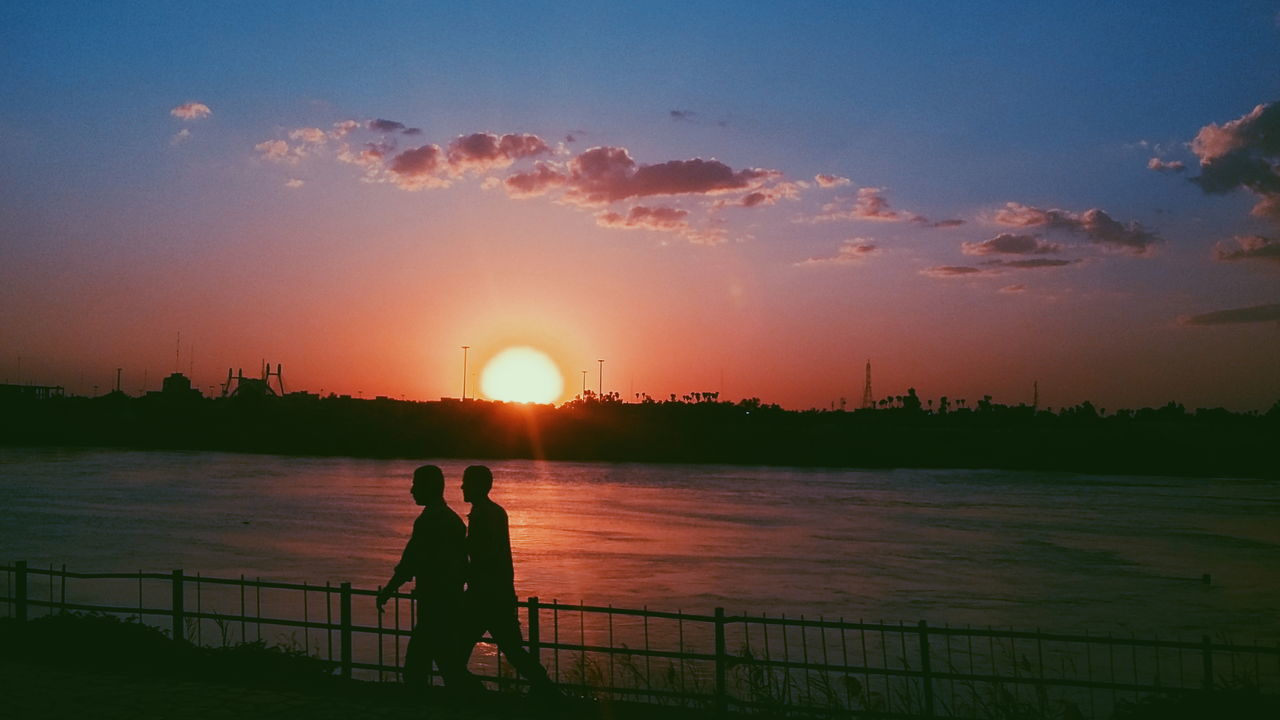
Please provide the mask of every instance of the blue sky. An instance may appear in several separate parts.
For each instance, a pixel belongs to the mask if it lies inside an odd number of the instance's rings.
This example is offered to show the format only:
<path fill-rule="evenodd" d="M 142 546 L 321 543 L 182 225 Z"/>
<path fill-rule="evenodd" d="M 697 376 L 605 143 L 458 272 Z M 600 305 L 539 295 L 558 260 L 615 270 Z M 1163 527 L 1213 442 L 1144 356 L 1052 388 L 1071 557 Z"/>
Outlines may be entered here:
<path fill-rule="evenodd" d="M 297 368 L 299 384 L 428 398 L 448 394 L 457 345 L 546 345 L 571 377 L 599 354 L 612 358 L 622 392 L 681 393 L 725 382 L 725 392 L 807 408 L 861 393 L 860 362 L 873 355 L 886 393 L 918 384 L 923 395 L 980 396 L 1016 403 L 1034 379 L 1061 405 L 1091 398 L 1129 406 L 1169 400 L 1262 409 L 1280 397 L 1277 377 L 1277 264 L 1267 249 L 1280 233 L 1271 219 L 1249 213 L 1261 196 L 1243 187 L 1211 196 L 1195 184 L 1202 162 L 1190 144 L 1205 127 L 1229 124 L 1280 98 L 1280 3 L 883 3 L 484 3 L 472 4 L 41 3 L 0 9 L 0 192 L 3 372 L 27 380 L 75 385 L 123 364 L 153 379 L 171 369 L 175 332 L 197 339 L 205 379 L 270 354 Z M 525 198 L 503 191 L 505 179 L 548 162 L 563 173 L 591 147 L 624 148 L 635 165 L 683 172 L 692 158 L 772 174 L 705 191 L 649 192 L 591 203 L 556 190 Z M 392 164 L 405 151 L 480 132 L 536 136 L 548 150 L 499 165 L 441 168 L 438 182 L 410 189 Z M 381 117 L 416 128 L 373 166 L 341 161 L 335 122 L 362 123 L 349 147 L 378 140 L 365 124 Z M 1083 220 L 1090 209 L 1156 238 L 1149 247 L 1103 243 Z M 330 134 L 302 154 L 270 158 L 260 147 L 310 127 Z M 992 254 L 978 245 L 1002 233 L 1037 236 L 1037 250 Z M 1006 204 L 1066 214 L 1015 226 L 997 215 Z M 1250 307 L 1255 321 L 1187 325 L 1187 318 Z M 211 113 L 184 121 L 170 111 L 197 102 Z M 769 196 L 756 207 L 737 204 L 752 191 Z M 884 215 L 868 217 L 869 199 L 887 203 Z M 1154 172 L 1152 158 L 1184 168 Z M 848 181 L 822 188 L 818 173 Z"/>

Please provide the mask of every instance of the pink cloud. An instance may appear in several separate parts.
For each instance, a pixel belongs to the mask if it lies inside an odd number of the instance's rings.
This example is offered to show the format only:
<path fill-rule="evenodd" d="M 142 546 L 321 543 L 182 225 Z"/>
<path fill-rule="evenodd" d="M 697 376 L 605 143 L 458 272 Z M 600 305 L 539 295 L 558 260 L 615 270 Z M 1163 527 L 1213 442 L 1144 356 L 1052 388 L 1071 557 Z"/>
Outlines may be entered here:
<path fill-rule="evenodd" d="M 675 160 L 653 165 L 638 165 L 624 147 L 594 147 L 569 160 L 566 199 L 580 205 L 601 205 L 631 198 L 665 195 L 707 195 L 754 188 L 765 180 L 780 175 L 775 171 L 752 168 L 736 171 L 719 161 L 696 158 L 688 160 Z"/>
<path fill-rule="evenodd" d="M 873 241 L 861 237 L 844 240 L 837 250 L 835 255 L 826 257 L 814 257 L 795 263 L 796 267 L 806 267 L 836 265 L 852 265 L 861 264 L 867 259 L 881 253 L 879 246 Z"/>
<path fill-rule="evenodd" d="M 515 160 L 550 153 L 550 148 L 539 136 L 528 134 L 507 134 L 500 136 L 490 133 L 475 133 L 457 138 L 448 145 L 447 158 L 452 171 L 460 174 L 468 171 L 479 172 L 510 166 Z"/>
<path fill-rule="evenodd" d="M 1250 214 L 1280 222 L 1280 103 L 1260 104 L 1246 115 L 1221 125 L 1211 124 L 1202 128 L 1190 145 L 1200 162 L 1201 175 L 1191 179 L 1206 193 L 1221 194 L 1243 187 L 1260 198 Z"/>
<path fill-rule="evenodd" d="M 1061 245 L 1049 243 L 1034 235 L 1021 235 L 1009 233 L 1001 233 L 995 237 L 984 241 L 962 242 L 962 252 L 967 255 L 1016 254 L 1040 254 L 1055 253 L 1061 250 Z"/>
<path fill-rule="evenodd" d="M 568 175 L 547 162 L 536 162 L 533 170 L 510 175 L 502 181 L 506 191 L 511 197 L 525 198 L 543 195 L 555 188 L 565 185 L 569 180 Z"/>
<path fill-rule="evenodd" d="M 1220 242 L 1214 249 L 1213 255 L 1215 260 L 1222 261 L 1253 260 L 1275 263 L 1280 263 L 1280 241 L 1260 236 L 1244 236 L 1235 238 L 1236 246 L 1232 247 Z"/>
<path fill-rule="evenodd" d="M 273 162 L 293 164 L 298 161 L 299 155 L 291 149 L 287 142 L 278 139 L 265 141 L 257 144 L 254 148 L 262 158 Z"/>
<path fill-rule="evenodd" d="M 438 145 L 428 144 L 420 147 L 404 151 L 392 158 L 388 169 L 393 174 L 395 183 L 401 188 L 413 190 L 448 185 L 447 181 L 437 175 L 445 167 L 444 153 Z"/>
<path fill-rule="evenodd" d="M 202 119 L 208 117 L 212 114 L 211 109 L 206 105 L 202 103 L 192 101 L 175 107 L 170 110 L 170 115 L 177 118 L 188 121 Z"/>
<path fill-rule="evenodd" d="M 328 136 L 324 131 L 319 128 L 311 127 L 305 127 L 290 131 L 288 135 L 290 139 L 312 144 L 323 144 L 328 140 Z"/>
<path fill-rule="evenodd" d="M 1027 285 L 1020 283 L 1006 286 L 1000 288 L 998 292 L 1005 293 L 1021 293 L 1027 291 Z"/>
<path fill-rule="evenodd" d="M 688 228 L 687 217 L 689 213 L 685 210 L 668 207 L 635 206 L 625 215 L 611 211 L 602 212 L 596 215 L 597 224 L 603 227 L 630 229 L 643 229 L 663 231 L 678 231 Z"/>
<path fill-rule="evenodd" d="M 1182 161 L 1165 161 L 1157 157 L 1151 157 L 1147 164 L 1148 169 L 1165 173 L 1179 173 L 1184 171 L 1186 167 Z"/>
<path fill-rule="evenodd" d="M 921 270 L 919 274 L 940 278 L 948 278 L 969 276 L 983 273 L 983 269 L 967 266 L 937 266 Z"/>
<path fill-rule="evenodd" d="M 858 190 L 855 198 L 842 200 L 825 204 L 820 214 L 811 219 L 815 222 L 854 220 L 864 220 L 888 222 L 896 222 L 916 218 L 890 208 L 888 200 L 884 197 L 882 188 L 864 187 Z"/>
<path fill-rule="evenodd" d="M 832 174 L 817 174 L 814 179 L 818 186 L 824 188 L 832 188 L 850 185 L 851 181 L 849 178 Z"/>
<path fill-rule="evenodd" d="M 1123 250 L 1135 255 L 1147 255 L 1161 239 L 1137 222 L 1123 223 L 1112 218 L 1105 212 L 1096 208 L 1077 213 L 1056 209 L 1043 209 L 1010 202 L 994 214 L 993 219 L 999 224 L 1021 228 L 1039 227 L 1083 233 L 1093 242 L 1109 249 Z"/>

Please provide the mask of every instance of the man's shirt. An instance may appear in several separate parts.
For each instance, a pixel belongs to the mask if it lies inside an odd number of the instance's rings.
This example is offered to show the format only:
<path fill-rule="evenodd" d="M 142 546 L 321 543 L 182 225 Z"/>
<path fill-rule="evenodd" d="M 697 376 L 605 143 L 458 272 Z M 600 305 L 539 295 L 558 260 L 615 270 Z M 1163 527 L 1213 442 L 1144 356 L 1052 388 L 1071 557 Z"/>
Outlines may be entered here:
<path fill-rule="evenodd" d="M 421 513 L 414 523 L 412 535 L 403 552 L 400 563 L 395 567 L 395 577 L 402 580 L 412 577 L 416 578 L 416 594 L 460 591 L 467 576 L 467 560 L 466 529 L 458 515 L 444 503 L 434 503 L 424 507 Z"/>
<path fill-rule="evenodd" d="M 487 500 L 472 504 L 466 539 L 466 546 L 470 561 L 468 572 L 468 589 L 492 597 L 515 598 L 513 564 L 509 534 L 508 517 L 504 509 L 492 501 Z"/>

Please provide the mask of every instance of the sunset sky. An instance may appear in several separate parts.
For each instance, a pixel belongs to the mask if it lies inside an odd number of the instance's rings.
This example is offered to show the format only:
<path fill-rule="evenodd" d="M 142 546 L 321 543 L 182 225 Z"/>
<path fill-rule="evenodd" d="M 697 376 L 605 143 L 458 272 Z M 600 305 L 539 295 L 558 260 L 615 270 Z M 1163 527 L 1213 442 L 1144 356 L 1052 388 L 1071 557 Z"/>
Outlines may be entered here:
<path fill-rule="evenodd" d="M 460 394 L 463 345 L 469 345 L 469 375 L 512 344 L 545 350 L 564 371 L 566 401 L 587 381 L 624 396 L 714 391 L 802 408 L 860 401 L 865 361 L 871 359 L 877 398 L 916 388 L 920 395 L 1027 403 L 1038 380 L 1042 407 L 1092 401 L 1109 409 L 1167 403 L 1263 410 L 1280 399 L 1280 2 L 1010 3 L 89 3 L 5 3 L 0 25 L 0 381 L 63 385 L 76 394 L 109 389 L 119 366 L 130 394 L 181 368 L 205 391 L 234 369 L 282 362 L 287 389 L 428 399 Z"/>

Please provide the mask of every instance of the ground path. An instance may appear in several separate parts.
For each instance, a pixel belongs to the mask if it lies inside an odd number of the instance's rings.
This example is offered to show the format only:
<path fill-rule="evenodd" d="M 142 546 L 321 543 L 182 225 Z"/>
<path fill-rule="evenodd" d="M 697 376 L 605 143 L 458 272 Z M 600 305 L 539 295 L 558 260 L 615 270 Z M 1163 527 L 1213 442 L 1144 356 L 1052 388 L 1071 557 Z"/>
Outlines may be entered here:
<path fill-rule="evenodd" d="M 456 698 L 422 698 L 411 695 L 401 686 L 376 683 L 355 683 L 342 687 L 312 691 L 249 686 L 134 673 L 122 674 L 0 660 L 0 717 L 22 720 L 32 719 L 73 720 L 153 719 L 204 720 L 239 718 L 270 718 L 274 720 L 364 720 L 426 718 L 437 720 L 531 720 L 597 718 L 639 718 L 659 715 L 671 717 L 670 709 L 649 706 L 566 703 L 561 709 L 549 710 L 535 706 L 521 695 L 492 693 L 468 703 Z"/>

